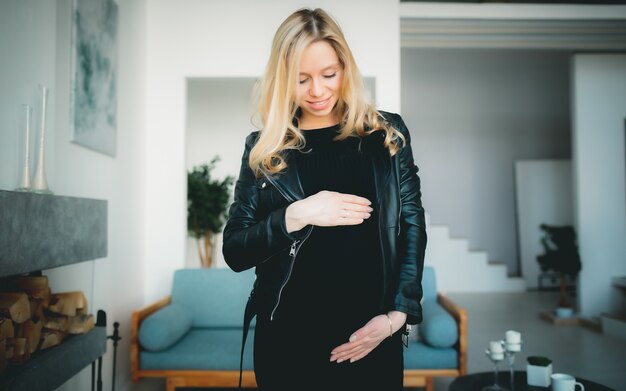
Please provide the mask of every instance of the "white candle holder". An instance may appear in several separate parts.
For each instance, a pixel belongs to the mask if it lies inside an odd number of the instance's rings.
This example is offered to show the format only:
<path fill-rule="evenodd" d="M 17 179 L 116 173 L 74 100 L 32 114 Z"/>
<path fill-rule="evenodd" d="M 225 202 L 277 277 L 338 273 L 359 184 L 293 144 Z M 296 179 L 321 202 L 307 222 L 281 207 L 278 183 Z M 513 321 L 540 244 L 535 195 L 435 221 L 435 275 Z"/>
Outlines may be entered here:
<path fill-rule="evenodd" d="M 492 362 L 494 365 L 494 384 L 491 386 L 483 387 L 481 391 L 509 391 L 509 389 L 503 387 L 498 384 L 498 376 L 499 378 L 498 366 L 499 362 L 503 360 L 505 355 L 504 349 L 500 348 L 496 348 L 494 344 L 490 344 L 490 349 L 486 349 L 485 352 L 487 356 Z M 491 348 L 495 348 L 492 350 Z"/>
<path fill-rule="evenodd" d="M 45 170 L 45 138 L 46 118 L 48 94 L 49 90 L 46 86 L 40 84 L 39 88 L 41 95 L 41 112 L 40 133 L 38 161 L 33 186 L 33 191 L 37 193 L 46 194 L 54 194 L 48 187 Z"/>
<path fill-rule="evenodd" d="M 24 147 L 23 154 L 20 158 L 22 166 L 22 170 L 19 187 L 14 190 L 26 192 L 31 191 L 30 156 L 30 122 L 32 109 L 30 105 L 26 104 L 22 104 L 23 114 L 23 125 L 24 130 L 21 134 L 22 138 L 20 136 L 20 145 L 23 141 Z M 20 129 L 22 126 L 20 122 Z"/>
<path fill-rule="evenodd" d="M 514 367 L 515 353 L 516 353 L 521 351 L 522 343 L 521 339 L 515 338 L 513 343 L 505 340 L 500 341 L 503 348 L 504 348 L 506 357 L 508 362 L 510 374 L 510 380 L 511 388 L 513 388 L 514 382 Z"/>

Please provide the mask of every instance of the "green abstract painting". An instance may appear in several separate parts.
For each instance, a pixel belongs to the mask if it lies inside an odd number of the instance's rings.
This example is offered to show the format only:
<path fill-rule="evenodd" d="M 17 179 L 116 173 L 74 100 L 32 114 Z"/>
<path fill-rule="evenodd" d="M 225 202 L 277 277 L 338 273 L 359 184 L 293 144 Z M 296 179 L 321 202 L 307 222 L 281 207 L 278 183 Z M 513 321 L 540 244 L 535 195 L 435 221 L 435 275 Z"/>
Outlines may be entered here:
<path fill-rule="evenodd" d="M 73 142 L 111 156 L 116 156 L 117 108 L 117 50 L 118 6 L 114 0 L 74 0 L 72 10 L 72 78 L 70 110 L 71 138 Z"/>

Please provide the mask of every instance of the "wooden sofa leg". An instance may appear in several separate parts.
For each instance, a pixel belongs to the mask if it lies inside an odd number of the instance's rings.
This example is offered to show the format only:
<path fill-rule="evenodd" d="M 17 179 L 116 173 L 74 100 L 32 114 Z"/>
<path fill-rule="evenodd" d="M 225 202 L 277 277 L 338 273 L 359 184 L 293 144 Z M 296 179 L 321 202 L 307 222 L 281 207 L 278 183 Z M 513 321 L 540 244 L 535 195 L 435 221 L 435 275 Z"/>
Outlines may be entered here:
<path fill-rule="evenodd" d="M 432 377 L 426 377 L 426 380 L 425 391 L 434 391 L 434 382 Z"/>
<path fill-rule="evenodd" d="M 175 378 L 169 378 L 169 376 L 166 380 L 166 391 L 176 391 L 177 382 Z"/>

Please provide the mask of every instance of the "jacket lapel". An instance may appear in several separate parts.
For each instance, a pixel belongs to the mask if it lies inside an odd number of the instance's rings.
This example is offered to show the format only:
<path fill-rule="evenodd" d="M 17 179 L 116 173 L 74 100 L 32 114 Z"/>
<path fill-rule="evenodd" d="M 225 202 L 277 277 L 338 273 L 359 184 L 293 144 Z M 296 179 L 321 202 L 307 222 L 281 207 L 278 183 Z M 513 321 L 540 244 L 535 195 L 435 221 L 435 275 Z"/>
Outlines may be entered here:
<path fill-rule="evenodd" d="M 270 179 L 283 195 L 288 196 L 290 202 L 293 202 L 306 198 L 300 181 L 297 164 L 297 159 L 292 158 L 293 154 L 299 152 L 295 150 L 289 150 L 286 154 L 286 159 L 288 167 L 277 175 L 271 177 Z"/>

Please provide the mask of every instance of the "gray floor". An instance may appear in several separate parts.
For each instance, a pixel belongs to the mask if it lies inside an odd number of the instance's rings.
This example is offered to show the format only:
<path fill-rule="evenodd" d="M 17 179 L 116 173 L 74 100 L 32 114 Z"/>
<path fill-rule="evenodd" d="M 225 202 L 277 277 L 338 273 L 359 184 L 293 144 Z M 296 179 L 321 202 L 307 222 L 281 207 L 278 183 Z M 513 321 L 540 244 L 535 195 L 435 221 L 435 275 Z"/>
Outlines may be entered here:
<path fill-rule="evenodd" d="M 600 334 L 578 326 L 555 326 L 540 319 L 539 312 L 550 310 L 557 301 L 558 295 L 554 292 L 527 292 L 523 293 L 487 293 L 453 294 L 448 295 L 468 312 L 468 372 L 492 371 L 493 366 L 483 353 L 490 340 L 503 339 L 506 330 L 513 329 L 522 333 L 523 349 L 516 357 L 515 370 L 525 370 L 526 356 L 543 355 L 553 359 L 553 372 L 565 372 L 607 385 L 619 391 L 626 391 L 626 341 Z M 165 391 L 164 381 L 157 379 L 143 379 L 134 386 L 131 391 Z M 437 391 L 446 391 L 452 379 L 438 379 L 435 384 Z"/>

